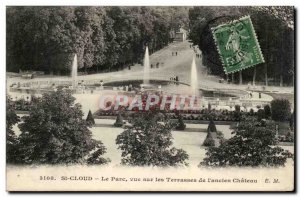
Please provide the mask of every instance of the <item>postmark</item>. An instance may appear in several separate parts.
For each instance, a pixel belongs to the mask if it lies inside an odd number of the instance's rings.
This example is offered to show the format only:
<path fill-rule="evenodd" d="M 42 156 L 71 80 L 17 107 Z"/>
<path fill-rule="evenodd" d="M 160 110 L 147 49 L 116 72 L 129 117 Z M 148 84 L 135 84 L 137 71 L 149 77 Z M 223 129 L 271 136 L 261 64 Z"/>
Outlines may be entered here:
<path fill-rule="evenodd" d="M 264 62 L 264 58 L 261 51 L 251 20 L 250 16 L 246 16 L 237 20 L 217 26 L 212 28 L 213 37 L 216 45 L 226 74 L 236 72 L 256 65 Z"/>

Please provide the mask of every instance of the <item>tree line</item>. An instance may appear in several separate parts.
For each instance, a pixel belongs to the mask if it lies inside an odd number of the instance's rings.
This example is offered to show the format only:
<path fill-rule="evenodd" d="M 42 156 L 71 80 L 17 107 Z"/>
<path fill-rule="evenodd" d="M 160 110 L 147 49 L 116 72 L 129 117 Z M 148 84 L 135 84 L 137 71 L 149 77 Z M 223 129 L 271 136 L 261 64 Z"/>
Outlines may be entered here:
<path fill-rule="evenodd" d="M 255 84 L 256 81 L 266 85 L 293 85 L 294 77 L 294 9 L 291 7 L 195 7 L 189 10 L 189 22 L 190 32 L 189 37 L 195 46 L 197 44 L 203 53 L 203 64 L 208 67 L 211 73 L 228 79 L 234 82 L 242 83 L 243 79 L 248 82 Z M 230 21 L 236 20 L 245 15 L 250 15 L 257 37 L 259 43 L 265 60 L 265 64 L 260 64 L 252 68 L 246 69 L 239 73 L 230 74 L 226 77 L 211 32 L 211 28 Z"/>
<path fill-rule="evenodd" d="M 174 37 L 175 31 L 180 27 L 187 27 L 188 23 L 188 7 L 85 7 L 81 6 L 75 7 L 70 6 L 66 7 L 7 7 L 7 35 L 6 39 L 7 43 L 7 71 L 32 70 L 45 71 L 45 73 L 64 74 L 68 74 L 69 72 L 72 59 L 76 53 L 78 57 L 79 68 L 83 71 L 91 71 L 95 72 L 99 71 L 117 69 L 137 63 L 141 62 L 144 52 L 145 45 L 148 45 L 150 53 L 162 48 L 170 43 Z"/>

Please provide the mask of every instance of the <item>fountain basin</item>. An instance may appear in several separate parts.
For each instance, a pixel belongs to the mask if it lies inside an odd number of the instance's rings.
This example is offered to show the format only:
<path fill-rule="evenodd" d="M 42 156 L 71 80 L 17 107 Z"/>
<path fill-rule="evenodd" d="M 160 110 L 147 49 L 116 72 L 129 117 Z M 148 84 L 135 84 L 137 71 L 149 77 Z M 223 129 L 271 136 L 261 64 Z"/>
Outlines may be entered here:
<path fill-rule="evenodd" d="M 158 86 L 153 84 L 140 84 L 140 87 L 146 89 L 158 89 Z"/>

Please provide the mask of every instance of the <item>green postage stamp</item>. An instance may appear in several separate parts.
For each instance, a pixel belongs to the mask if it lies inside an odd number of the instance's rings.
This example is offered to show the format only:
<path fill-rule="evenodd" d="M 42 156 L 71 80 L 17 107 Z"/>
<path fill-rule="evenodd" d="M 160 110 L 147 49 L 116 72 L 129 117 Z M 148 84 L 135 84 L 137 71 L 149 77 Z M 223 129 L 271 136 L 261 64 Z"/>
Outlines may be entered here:
<path fill-rule="evenodd" d="M 253 66 L 262 63 L 264 63 L 264 59 L 252 24 L 250 16 L 246 16 L 234 21 L 229 23 L 223 24 L 213 28 L 212 29 L 213 36 L 226 74 L 236 72 Z"/>

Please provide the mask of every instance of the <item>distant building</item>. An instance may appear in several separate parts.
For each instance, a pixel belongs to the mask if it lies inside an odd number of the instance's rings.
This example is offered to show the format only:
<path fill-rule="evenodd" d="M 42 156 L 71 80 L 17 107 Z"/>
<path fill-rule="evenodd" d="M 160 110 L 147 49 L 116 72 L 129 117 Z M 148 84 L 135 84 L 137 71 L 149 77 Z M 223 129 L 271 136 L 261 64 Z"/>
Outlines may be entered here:
<path fill-rule="evenodd" d="M 186 40 L 187 38 L 187 31 L 185 29 L 181 28 L 179 28 L 179 30 L 175 32 L 175 36 L 174 41 L 178 41 L 182 42 Z"/>

